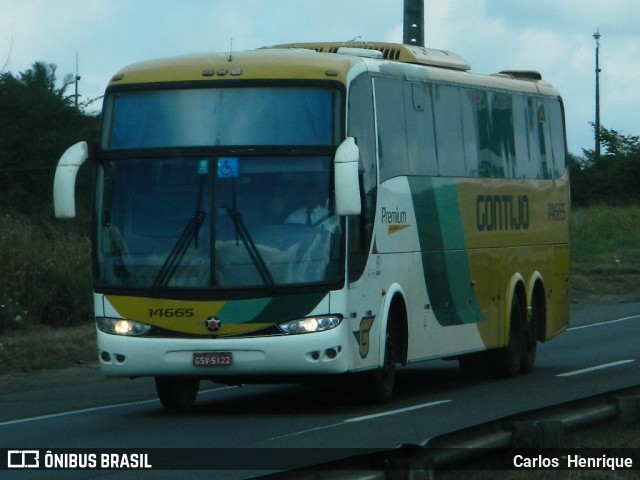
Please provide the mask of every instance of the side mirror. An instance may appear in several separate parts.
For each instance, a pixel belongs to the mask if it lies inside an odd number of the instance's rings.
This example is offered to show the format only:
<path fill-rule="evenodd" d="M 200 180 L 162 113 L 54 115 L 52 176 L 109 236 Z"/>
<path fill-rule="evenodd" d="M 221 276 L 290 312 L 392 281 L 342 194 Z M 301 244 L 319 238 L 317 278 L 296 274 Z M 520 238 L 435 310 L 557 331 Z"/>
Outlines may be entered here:
<path fill-rule="evenodd" d="M 82 141 L 70 147 L 64 152 L 59 161 L 55 173 L 53 191 L 54 209 L 56 218 L 63 219 L 75 218 L 76 214 L 75 207 L 75 186 L 76 178 L 79 168 L 88 158 L 88 142 Z"/>
<path fill-rule="evenodd" d="M 335 210 L 337 215 L 345 216 L 348 215 L 357 215 L 361 213 L 361 200 L 359 182 L 359 150 L 353 137 L 347 137 L 337 149 L 334 159 Z"/>

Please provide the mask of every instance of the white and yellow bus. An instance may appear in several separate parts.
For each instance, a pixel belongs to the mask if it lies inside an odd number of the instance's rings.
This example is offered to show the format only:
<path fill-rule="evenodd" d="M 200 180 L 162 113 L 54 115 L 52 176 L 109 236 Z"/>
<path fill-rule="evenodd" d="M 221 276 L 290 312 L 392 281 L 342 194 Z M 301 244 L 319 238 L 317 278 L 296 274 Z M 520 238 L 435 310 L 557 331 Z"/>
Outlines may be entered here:
<path fill-rule="evenodd" d="M 347 373 L 359 381 L 371 402 L 390 400 L 397 366 L 438 358 L 457 358 L 463 368 L 478 364 L 507 378 L 533 369 L 538 341 L 544 342 L 568 328 L 569 192 L 562 102 L 557 91 L 534 71 L 507 71 L 488 76 L 472 74 L 465 60 L 449 52 L 397 44 L 369 43 L 283 44 L 244 53 L 194 55 L 135 64 L 114 75 L 106 91 L 99 142 L 94 147 L 82 142 L 70 148 L 59 161 L 54 184 L 55 213 L 61 218 L 75 216 L 74 186 L 77 170 L 88 158 L 96 169 L 93 243 L 95 312 L 100 365 L 106 376 L 154 376 L 160 401 L 169 408 L 191 405 L 203 379 L 232 384 L 256 382 L 293 382 Z"/>

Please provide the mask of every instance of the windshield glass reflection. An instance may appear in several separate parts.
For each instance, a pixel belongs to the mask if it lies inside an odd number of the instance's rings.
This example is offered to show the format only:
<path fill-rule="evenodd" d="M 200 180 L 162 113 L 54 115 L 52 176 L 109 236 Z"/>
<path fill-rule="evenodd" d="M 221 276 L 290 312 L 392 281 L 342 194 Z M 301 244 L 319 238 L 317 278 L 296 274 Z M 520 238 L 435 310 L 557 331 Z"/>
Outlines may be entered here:
<path fill-rule="evenodd" d="M 237 145 L 260 145 L 264 146 L 287 145 L 307 146 L 334 145 L 336 140 L 335 126 L 340 125 L 337 115 L 340 93 L 332 88 L 296 87 L 261 87 L 154 90 L 110 93 L 106 100 L 102 148 L 108 150 L 178 147 L 203 147 Z"/>
<path fill-rule="evenodd" d="M 284 286 L 331 283 L 340 281 L 343 272 L 340 265 L 342 228 L 332 211 L 330 188 L 331 157 L 293 157 L 228 157 L 125 160 L 106 162 L 101 167 L 97 207 L 98 245 L 96 253 L 98 279 L 101 284 L 116 287 L 159 289 L 170 288 L 265 288 L 274 291 Z"/>

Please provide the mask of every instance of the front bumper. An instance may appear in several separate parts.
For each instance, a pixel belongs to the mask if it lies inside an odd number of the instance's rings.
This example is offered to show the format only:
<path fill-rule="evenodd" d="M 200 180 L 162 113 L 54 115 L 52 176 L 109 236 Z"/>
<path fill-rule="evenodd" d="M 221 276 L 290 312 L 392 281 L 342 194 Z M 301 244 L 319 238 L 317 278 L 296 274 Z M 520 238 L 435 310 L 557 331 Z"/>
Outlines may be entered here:
<path fill-rule="evenodd" d="M 240 377 L 325 375 L 343 373 L 349 371 L 348 344 L 354 340 L 347 327 L 347 322 L 342 322 L 338 327 L 327 331 L 306 334 L 253 337 L 186 339 L 182 338 L 154 338 L 119 336 L 97 331 L 99 356 L 101 369 L 105 375 L 130 377 L 171 375 L 209 377 Z M 202 352 L 231 352 L 233 356 L 232 366 L 193 366 L 193 354 Z"/>

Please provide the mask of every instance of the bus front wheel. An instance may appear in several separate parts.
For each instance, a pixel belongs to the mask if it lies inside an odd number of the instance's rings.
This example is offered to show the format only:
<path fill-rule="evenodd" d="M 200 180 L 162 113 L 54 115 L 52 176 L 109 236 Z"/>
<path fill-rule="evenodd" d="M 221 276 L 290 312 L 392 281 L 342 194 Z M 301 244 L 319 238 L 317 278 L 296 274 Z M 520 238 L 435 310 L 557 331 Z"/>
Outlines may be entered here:
<path fill-rule="evenodd" d="M 381 366 L 375 370 L 365 373 L 362 379 L 362 388 L 360 393 L 364 402 L 370 404 L 384 404 L 389 402 L 392 398 L 395 385 L 397 354 L 397 344 L 398 340 L 390 324 L 387 330 L 385 337 L 385 346 L 383 362 Z"/>
<path fill-rule="evenodd" d="M 186 377 L 174 377 L 168 376 L 166 377 L 155 377 L 155 382 L 157 394 L 163 406 L 169 408 L 186 408 L 192 406 L 197 396 L 200 382 L 198 378 Z"/>

